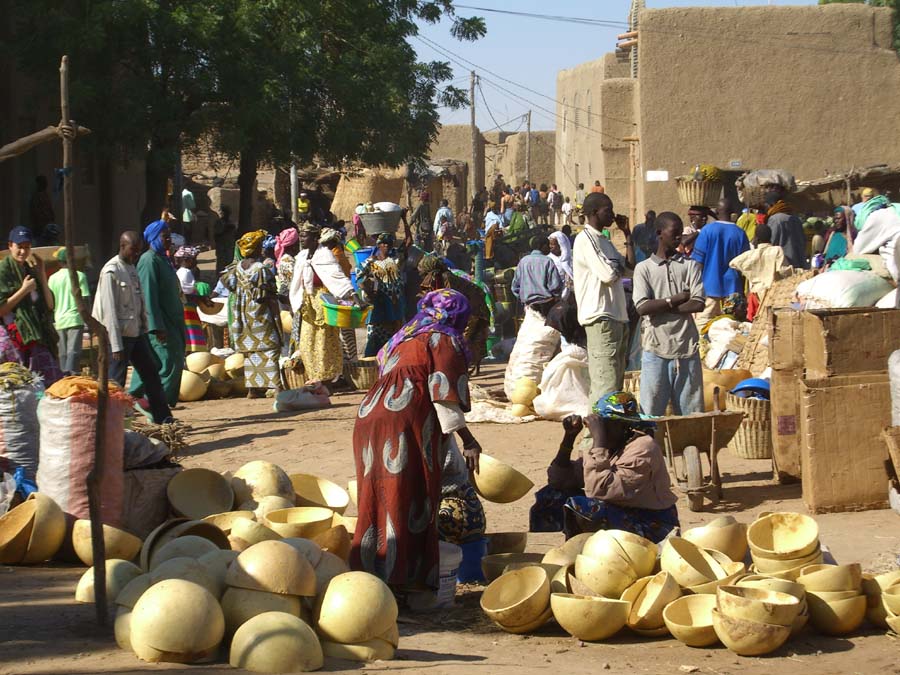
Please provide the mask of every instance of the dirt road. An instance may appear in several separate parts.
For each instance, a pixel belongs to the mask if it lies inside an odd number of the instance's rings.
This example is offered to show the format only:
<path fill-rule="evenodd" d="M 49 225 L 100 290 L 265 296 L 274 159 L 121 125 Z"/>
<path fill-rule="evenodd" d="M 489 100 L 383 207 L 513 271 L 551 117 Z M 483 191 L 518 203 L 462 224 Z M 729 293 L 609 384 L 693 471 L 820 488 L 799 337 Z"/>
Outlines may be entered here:
<path fill-rule="evenodd" d="M 329 660 L 326 672 L 401 671 L 434 675 L 564 673 L 739 673 L 803 672 L 813 674 L 900 673 L 900 643 L 882 632 L 865 628 L 848 639 L 820 637 L 809 629 L 767 658 L 739 658 L 721 647 L 691 650 L 673 639 L 643 639 L 624 631 L 603 644 L 581 644 L 552 623 L 533 636 L 507 635 L 486 621 L 477 605 L 481 587 L 461 588 L 454 610 L 419 617 L 401 624 L 401 642 L 397 660 L 366 665 Z M 225 657 L 215 664 L 188 667 L 147 665 L 117 648 L 110 631 L 96 627 L 92 607 L 74 603 L 74 588 L 83 568 L 51 566 L 16 568 L 0 566 L 0 673 L 51 673 L 232 672 Z M 344 484 L 353 477 L 351 437 L 358 395 L 340 395 L 327 410 L 301 414 L 273 413 L 271 401 L 236 399 L 189 404 L 177 415 L 191 424 L 190 451 L 181 461 L 187 467 L 202 466 L 220 471 L 233 470 L 251 459 L 267 459 L 291 471 L 313 472 Z M 773 485 L 769 462 L 737 460 L 726 451 L 720 455 L 725 484 L 725 499 L 714 512 L 692 513 L 680 502 L 681 524 L 687 528 L 728 512 L 747 522 L 762 510 L 804 510 L 798 486 Z M 840 562 L 860 561 L 865 569 L 880 571 L 896 567 L 900 546 L 900 520 L 891 510 L 848 514 L 819 516 L 822 541 Z M 475 425 L 473 430 L 487 452 L 514 464 L 540 487 L 544 482 L 546 466 L 555 453 L 562 435 L 560 425 L 545 421 L 516 425 Z M 529 496 L 511 505 L 486 504 L 489 531 L 525 530 L 531 500 Z M 529 541 L 529 550 L 542 551 L 561 542 L 562 534 L 534 534 Z M 497 387 L 503 377 L 500 368 L 492 367 L 476 382 L 485 387 Z"/>

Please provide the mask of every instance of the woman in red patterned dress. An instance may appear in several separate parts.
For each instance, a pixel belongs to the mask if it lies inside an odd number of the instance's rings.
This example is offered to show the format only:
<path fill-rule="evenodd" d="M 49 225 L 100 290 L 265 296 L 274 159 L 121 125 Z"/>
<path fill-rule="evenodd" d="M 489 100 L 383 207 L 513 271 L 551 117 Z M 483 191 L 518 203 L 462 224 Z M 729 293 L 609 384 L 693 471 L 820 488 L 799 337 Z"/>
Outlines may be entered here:
<path fill-rule="evenodd" d="M 465 424 L 463 413 L 469 409 L 468 367 L 470 356 L 463 335 L 471 310 L 464 295 L 448 289 L 428 293 L 419 304 L 419 313 L 391 338 L 379 354 L 380 377 L 360 404 L 353 441 L 358 487 L 358 520 L 351 556 L 351 567 L 380 576 L 399 596 L 411 591 L 437 590 L 439 581 L 438 511 L 441 499 L 441 471 L 451 435 L 456 432 L 463 444 L 463 455 L 470 471 L 477 471 L 481 448 Z"/>

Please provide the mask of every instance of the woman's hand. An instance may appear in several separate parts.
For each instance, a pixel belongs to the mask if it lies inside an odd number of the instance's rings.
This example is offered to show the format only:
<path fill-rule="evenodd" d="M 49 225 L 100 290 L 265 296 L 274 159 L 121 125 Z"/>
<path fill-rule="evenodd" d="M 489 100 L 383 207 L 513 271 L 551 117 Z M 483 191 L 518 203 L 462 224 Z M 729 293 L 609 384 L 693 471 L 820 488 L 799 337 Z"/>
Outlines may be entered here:
<path fill-rule="evenodd" d="M 480 473 L 480 455 L 482 451 L 481 447 L 477 440 L 473 437 L 464 445 L 462 453 L 466 463 L 467 469 L 471 472 Z"/>

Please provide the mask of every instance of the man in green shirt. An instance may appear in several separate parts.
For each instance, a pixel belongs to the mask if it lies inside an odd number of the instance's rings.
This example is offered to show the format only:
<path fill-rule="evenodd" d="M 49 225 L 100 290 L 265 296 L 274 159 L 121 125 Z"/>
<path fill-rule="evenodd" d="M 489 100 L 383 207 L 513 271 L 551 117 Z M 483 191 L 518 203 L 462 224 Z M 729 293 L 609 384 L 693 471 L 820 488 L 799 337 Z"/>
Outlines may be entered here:
<path fill-rule="evenodd" d="M 81 355 L 84 324 L 78 312 L 66 263 L 66 249 L 61 247 L 53 255 L 63 266 L 49 277 L 48 284 L 54 298 L 54 324 L 59 337 L 58 349 L 60 366 L 66 375 L 78 374 Z M 85 273 L 78 269 L 77 275 L 82 297 L 88 304 L 89 290 Z"/>

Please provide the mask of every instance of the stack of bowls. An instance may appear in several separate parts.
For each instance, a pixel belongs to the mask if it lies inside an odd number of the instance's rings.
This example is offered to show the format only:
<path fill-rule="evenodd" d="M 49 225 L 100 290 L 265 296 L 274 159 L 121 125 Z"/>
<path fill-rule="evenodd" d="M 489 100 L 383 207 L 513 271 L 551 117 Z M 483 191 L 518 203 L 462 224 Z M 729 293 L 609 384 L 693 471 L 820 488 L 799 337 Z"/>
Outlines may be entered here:
<path fill-rule="evenodd" d="M 886 629 L 890 628 L 900 634 L 900 609 L 890 610 L 884 600 L 884 595 L 890 589 L 900 589 L 900 569 L 893 571 L 877 575 L 863 575 L 862 589 L 867 598 L 867 610 L 866 617 L 869 622 L 881 628 Z M 894 598 L 900 590 L 891 590 L 888 602 L 894 606 Z"/>
<path fill-rule="evenodd" d="M 505 631 L 520 634 L 536 630 L 545 624 L 552 616 L 552 610 L 550 606 L 550 581 L 545 570 L 538 566 L 530 566 L 504 574 L 490 583 L 482 595 L 481 606 L 486 615 Z"/>
<path fill-rule="evenodd" d="M 809 611 L 805 587 L 798 583 L 782 579 L 760 575 L 747 575 L 738 580 L 735 585 L 740 586 L 780 592 L 789 594 L 797 598 L 800 603 L 800 609 L 797 617 L 792 625 L 791 635 L 799 633 L 806 625 L 809 619 Z"/>
<path fill-rule="evenodd" d="M 818 536 L 819 532 L 817 523 L 812 517 L 796 513 L 784 512 L 768 514 L 756 520 L 748 529 L 747 537 L 755 572 L 766 575 L 795 580 L 805 566 L 822 563 L 823 558 Z"/>
<path fill-rule="evenodd" d="M 719 586 L 716 596 L 716 608 L 712 610 L 713 627 L 717 636 L 730 651 L 743 656 L 757 656 L 774 651 L 783 645 L 790 635 L 801 608 L 800 602 L 795 596 L 785 593 L 744 586 Z"/>
<path fill-rule="evenodd" d="M 684 532 L 683 538 L 704 549 L 712 549 L 723 553 L 735 562 L 743 562 L 748 549 L 747 536 L 747 526 L 730 516 L 722 516 L 703 526 L 690 529 Z"/>
<path fill-rule="evenodd" d="M 652 573 L 656 563 L 657 547 L 653 542 L 628 532 L 617 530 L 597 531 L 586 540 L 580 554 L 576 554 L 575 563 L 575 578 L 590 590 L 590 594 L 602 596 L 613 599 L 619 599 L 625 591 L 639 579 Z"/>
<path fill-rule="evenodd" d="M 662 571 L 654 576 L 641 579 L 623 592 L 621 599 L 630 602 L 631 606 L 627 620 L 627 625 L 632 631 L 645 636 L 657 636 L 664 635 L 668 632 L 663 614 L 664 609 L 672 602 L 681 597 L 682 591 L 678 583 L 669 572 Z"/>
<path fill-rule="evenodd" d="M 484 556 L 481 561 L 481 567 L 485 578 L 489 583 L 500 577 L 504 572 L 508 566 L 515 564 L 539 565 L 542 561 L 543 555 L 539 553 L 501 553 Z"/>
<path fill-rule="evenodd" d="M 569 539 L 560 546 L 549 549 L 545 554 L 542 562 L 551 564 L 555 564 L 564 566 L 573 565 L 578 554 L 582 553 L 585 543 L 594 535 L 591 533 L 582 533 Z"/>
<path fill-rule="evenodd" d="M 811 565 L 803 568 L 796 581 L 806 588 L 812 626 L 819 632 L 828 635 L 844 635 L 858 628 L 865 618 L 867 607 L 867 599 L 862 590 L 862 575 L 859 563 L 844 565 Z"/>
<path fill-rule="evenodd" d="M 671 536 L 664 544 L 660 558 L 661 569 L 670 573 L 681 587 L 691 593 L 701 594 L 715 592 L 716 587 L 724 581 L 742 571 L 739 563 L 735 563 L 723 554 L 716 551 L 710 552 L 683 538 Z"/>
<path fill-rule="evenodd" d="M 746 575 L 747 571 L 745 563 L 732 560 L 729 556 L 720 551 L 708 548 L 703 549 L 705 553 L 719 563 L 727 575 L 723 578 L 714 580 L 703 584 L 687 587 L 683 589 L 686 594 L 710 594 L 715 595 L 716 591 L 719 586 L 733 585 L 739 579 Z"/>

